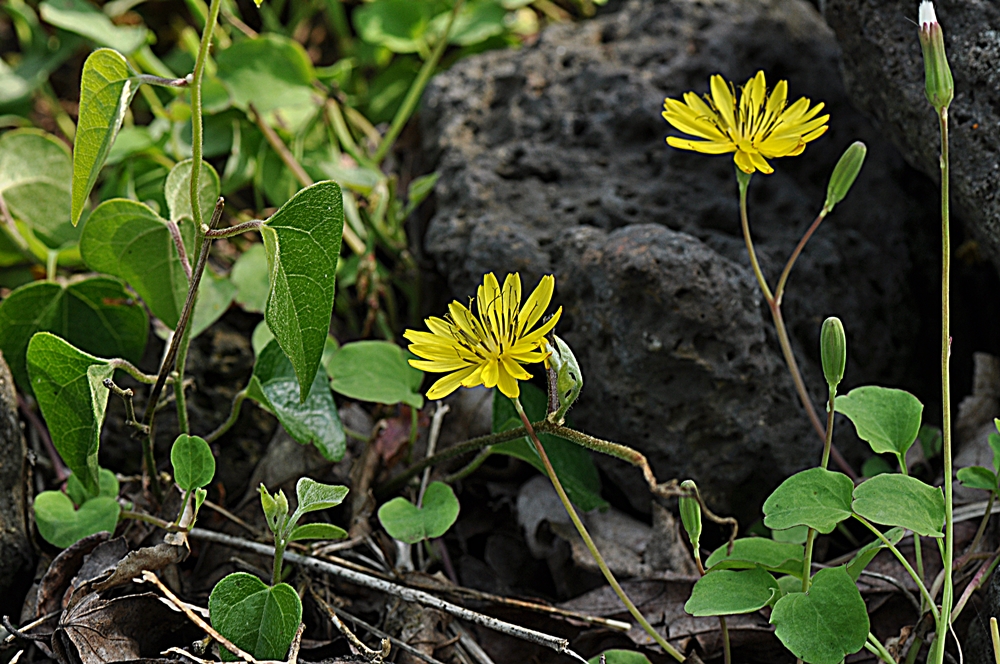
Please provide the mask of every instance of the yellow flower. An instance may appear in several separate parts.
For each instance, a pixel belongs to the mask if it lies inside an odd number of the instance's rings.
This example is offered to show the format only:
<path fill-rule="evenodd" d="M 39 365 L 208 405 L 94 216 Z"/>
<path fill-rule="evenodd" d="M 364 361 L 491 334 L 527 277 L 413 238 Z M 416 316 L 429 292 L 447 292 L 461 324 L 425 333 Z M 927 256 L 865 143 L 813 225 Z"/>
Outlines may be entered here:
<path fill-rule="evenodd" d="M 764 72 L 760 71 L 742 88 L 738 101 L 732 85 L 716 74 L 710 78 L 711 95 L 705 95 L 704 101 L 693 92 L 684 93 L 684 102 L 669 98 L 665 99 L 663 116 L 674 128 L 704 140 L 694 140 L 671 136 L 666 139 L 672 147 L 710 154 L 736 153 L 733 161 L 743 172 L 751 174 L 758 170 L 766 174 L 774 172 L 766 159 L 798 155 L 804 151 L 806 144 L 826 132 L 828 115 L 817 116 L 824 106 L 822 102 L 810 108 L 810 100 L 804 97 L 792 104 L 787 104 L 787 81 L 780 81 L 768 95 Z"/>
<path fill-rule="evenodd" d="M 427 393 L 427 399 L 441 399 L 461 386 L 470 387 L 485 385 L 488 389 L 498 385 L 501 392 L 512 399 L 519 396 L 519 381 L 532 377 L 521 365 L 545 361 L 550 353 L 544 350 L 543 338 L 555 325 L 561 314 L 561 308 L 544 324 L 532 331 L 532 327 L 540 321 L 551 300 L 554 288 L 554 277 L 546 275 L 522 307 L 520 278 L 517 273 L 507 275 L 502 290 L 494 273 L 488 273 L 476 296 L 468 308 L 456 301 L 452 302 L 445 318 L 431 317 L 424 321 L 431 332 L 407 330 L 403 336 L 411 342 L 409 350 L 424 360 L 409 360 L 413 367 L 428 372 L 449 373 L 435 382 Z M 470 311 L 474 303 L 476 315 Z"/>

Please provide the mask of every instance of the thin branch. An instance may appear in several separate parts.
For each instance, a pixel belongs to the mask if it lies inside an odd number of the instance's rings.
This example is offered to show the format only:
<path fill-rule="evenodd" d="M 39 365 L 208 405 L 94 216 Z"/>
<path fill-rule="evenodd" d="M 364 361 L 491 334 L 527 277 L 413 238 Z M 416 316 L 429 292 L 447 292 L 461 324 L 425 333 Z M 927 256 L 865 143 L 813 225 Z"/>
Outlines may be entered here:
<path fill-rule="evenodd" d="M 336 628 L 341 632 L 351 645 L 373 664 L 380 664 L 389 656 L 391 648 L 391 641 L 387 638 L 381 638 L 381 651 L 376 651 L 366 646 L 340 619 L 335 611 L 315 590 L 310 583 L 308 589 L 313 598 L 325 612 Z"/>
<path fill-rule="evenodd" d="M 251 220 L 253 221 L 244 222 L 231 227 L 216 229 L 207 228 L 203 229 L 205 237 L 214 238 L 226 238 L 235 236 L 249 231 L 258 230 L 266 223 L 260 220 Z"/>
<path fill-rule="evenodd" d="M 177 251 L 186 276 L 190 283 L 192 275 L 192 269 L 189 261 L 184 243 L 178 225 L 176 221 L 170 220 L 165 223 L 169 231 L 175 247 Z"/>
<path fill-rule="evenodd" d="M 147 435 L 149 434 L 148 427 L 137 421 L 133 401 L 134 392 L 129 388 L 124 390 L 115 384 L 111 378 L 104 380 L 102 384 L 111 392 L 123 400 L 126 411 L 126 415 L 125 424 L 134 428 L 141 433 Z"/>
<path fill-rule="evenodd" d="M 435 454 L 436 447 L 444 417 L 451 409 L 448 405 L 438 401 L 437 407 L 432 417 L 425 457 L 431 457 Z M 430 478 L 431 468 L 427 467 L 424 471 L 421 481 L 420 489 L 418 493 L 417 508 L 421 507 L 423 498 Z M 411 412 L 416 413 L 413 409 Z"/>
<path fill-rule="evenodd" d="M 134 78 L 141 84 L 146 84 L 166 87 L 185 88 L 189 86 L 191 82 L 191 77 L 179 78 L 165 78 L 148 74 L 142 74 Z"/>
<path fill-rule="evenodd" d="M 235 423 L 239 416 L 241 407 L 247 396 L 247 388 L 245 388 L 234 395 L 229 416 L 220 426 L 205 437 L 206 442 L 211 443 L 215 441 L 229 430 Z"/>

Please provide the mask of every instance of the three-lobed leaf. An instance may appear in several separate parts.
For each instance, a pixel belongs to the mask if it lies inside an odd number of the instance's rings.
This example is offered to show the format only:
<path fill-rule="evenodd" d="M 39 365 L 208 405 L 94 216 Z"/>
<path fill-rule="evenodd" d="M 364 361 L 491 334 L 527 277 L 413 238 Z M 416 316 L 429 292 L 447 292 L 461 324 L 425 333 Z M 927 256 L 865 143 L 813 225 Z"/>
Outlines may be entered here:
<path fill-rule="evenodd" d="M 932 487 L 913 477 L 896 474 L 884 474 L 865 481 L 855 488 L 853 494 L 853 510 L 859 515 L 877 524 L 902 527 L 924 536 L 943 537 L 942 529 L 945 521 L 945 503 L 941 488 Z"/>
<path fill-rule="evenodd" d="M 68 496 L 60 491 L 44 491 L 36 496 L 33 507 L 39 534 L 49 543 L 60 548 L 66 548 L 83 538 L 102 531 L 114 532 L 121 509 L 116 499 L 112 497 L 102 496 L 88 499 L 77 510 Z"/>
<path fill-rule="evenodd" d="M 876 386 L 866 386 L 857 388 L 846 394 L 835 398 L 835 410 L 845 415 L 854 423 L 859 437 L 869 443 L 873 451 L 878 454 L 890 452 L 899 455 L 904 455 L 916 439 L 920 426 L 923 406 L 918 399 L 906 391 Z"/>
<path fill-rule="evenodd" d="M 776 580 L 769 572 L 758 566 L 754 566 L 749 569 L 736 571 L 732 570 L 724 570 L 710 571 L 698 580 L 695 584 L 690 597 L 683 608 L 693 616 L 722 616 L 754 612 L 774 602 L 780 595 L 780 589 Z"/>
<path fill-rule="evenodd" d="M 13 217 L 24 222 L 48 248 L 57 249 L 76 240 L 80 234 L 70 222 L 70 184 L 72 176 L 72 161 L 68 148 L 53 136 L 35 129 L 20 129 L 0 135 L 0 195 Z"/>
<path fill-rule="evenodd" d="M 870 625 L 865 603 L 853 580 L 844 566 L 819 570 L 813 578 L 809 592 L 787 594 L 775 603 L 771 616 L 771 622 L 776 628 L 775 634 L 794 655 L 808 664 L 839 664 L 846 656 L 859 651 L 867 641 Z"/>
<path fill-rule="evenodd" d="M 301 601 L 293 588 L 283 583 L 270 587 L 251 574 L 239 572 L 224 577 L 212 590 L 209 600 L 209 610 L 212 626 L 235 645 L 259 660 L 284 661 L 301 621 L 302 609 Z M 219 650 L 222 661 L 238 661 L 237 656 L 223 647 Z"/>
<path fill-rule="evenodd" d="M 103 385 L 103 380 L 112 377 L 115 368 L 106 360 L 84 353 L 62 339 L 47 332 L 34 334 L 28 345 L 27 354 L 28 372 L 36 399 L 47 424 L 52 441 L 60 455 L 88 492 L 98 491 L 98 476 L 97 453 L 109 392 Z"/>
<path fill-rule="evenodd" d="M 181 489 L 188 491 L 207 486 L 214 476 L 216 468 L 215 458 L 208 444 L 203 438 L 186 434 L 180 434 L 174 441 L 170 455 L 175 481 Z"/>
<path fill-rule="evenodd" d="M 422 506 L 418 507 L 402 497 L 395 498 L 383 504 L 378 511 L 379 521 L 388 533 L 395 539 L 412 544 L 427 539 L 440 537 L 448 530 L 458 517 L 460 505 L 450 486 L 441 482 L 432 482 L 425 491 Z"/>
<path fill-rule="evenodd" d="M 341 188 L 333 181 L 323 181 L 301 190 L 269 219 L 261 229 L 267 255 L 271 288 L 265 309 L 265 319 L 276 340 L 293 366 L 300 388 L 300 401 L 304 402 L 313 386 L 328 334 L 335 290 L 335 278 L 344 220 Z"/>
<path fill-rule="evenodd" d="M 782 530 L 796 526 L 809 526 L 824 534 L 830 533 L 838 523 L 851 516 L 853 482 L 846 475 L 821 468 L 813 468 L 798 473 L 787 479 L 768 497 L 763 506 L 765 527 Z"/>
<path fill-rule="evenodd" d="M 343 345 L 332 356 L 326 367 L 331 376 L 330 387 L 336 392 L 353 399 L 391 405 L 402 402 L 417 409 L 423 407 L 423 398 L 419 391 L 424 373 L 408 364 L 405 351 L 394 343 L 383 341 L 359 341 Z"/>

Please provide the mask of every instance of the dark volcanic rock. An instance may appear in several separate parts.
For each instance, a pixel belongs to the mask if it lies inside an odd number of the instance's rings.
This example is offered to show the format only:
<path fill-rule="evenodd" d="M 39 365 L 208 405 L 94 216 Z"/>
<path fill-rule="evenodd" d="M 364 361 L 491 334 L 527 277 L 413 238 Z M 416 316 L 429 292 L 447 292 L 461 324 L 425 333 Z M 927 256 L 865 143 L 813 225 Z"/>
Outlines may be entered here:
<path fill-rule="evenodd" d="M 14 590 L 23 591 L 30 581 L 23 573 L 30 572 L 34 557 L 34 553 L 27 533 L 26 502 L 26 459 L 27 451 L 18 416 L 18 404 L 13 379 L 7 364 L 0 353 L 0 598 L 13 598 Z M 14 606 L 4 606 L 10 612 Z"/>
<path fill-rule="evenodd" d="M 831 130 L 801 156 L 775 161 L 776 174 L 755 177 L 750 188 L 751 224 L 764 271 L 773 284 L 785 260 L 823 202 L 828 174 L 842 151 L 857 138 L 869 144 L 869 161 L 849 197 L 820 228 L 795 268 L 785 300 L 785 318 L 817 403 L 826 395 L 816 366 L 819 325 L 827 315 L 840 315 L 848 330 L 851 351 L 846 386 L 872 381 L 909 386 L 918 331 L 919 270 L 928 251 L 922 233 L 935 227 L 933 186 L 910 168 L 848 102 L 839 78 L 837 45 L 815 9 L 801 1 L 726 0 L 710 3 L 631 0 L 619 11 L 582 24 L 551 27 L 533 47 L 472 57 L 434 79 L 423 106 L 425 147 L 438 158 L 437 210 L 428 227 L 424 245 L 457 298 L 467 298 L 485 271 L 521 271 L 529 284 L 545 273 L 557 274 L 557 298 L 568 310 L 559 330 L 580 355 L 587 383 L 573 418 L 583 428 L 636 446 L 649 456 L 660 478 L 694 476 L 721 508 L 750 516 L 780 478 L 816 461 L 820 444 L 802 416 L 750 271 L 740 228 L 732 157 L 709 157 L 666 147 L 667 125 L 660 116 L 664 96 L 707 90 L 709 74 L 721 72 L 741 84 L 762 68 L 773 85 L 780 77 L 789 80 L 791 94 L 827 103 Z"/>
<path fill-rule="evenodd" d="M 950 149 L 952 197 L 993 263 L 1000 267 L 1000 5 L 993 0 L 954 0 L 936 3 L 937 15 L 944 31 L 946 46 L 955 84 L 955 98 L 950 108 Z M 910 163 L 937 180 L 939 176 L 939 125 L 924 93 L 924 70 L 915 21 L 917 12 L 917 0 L 827 0 L 826 17 L 843 48 L 843 71 L 846 85 L 856 105 L 874 117 Z"/>

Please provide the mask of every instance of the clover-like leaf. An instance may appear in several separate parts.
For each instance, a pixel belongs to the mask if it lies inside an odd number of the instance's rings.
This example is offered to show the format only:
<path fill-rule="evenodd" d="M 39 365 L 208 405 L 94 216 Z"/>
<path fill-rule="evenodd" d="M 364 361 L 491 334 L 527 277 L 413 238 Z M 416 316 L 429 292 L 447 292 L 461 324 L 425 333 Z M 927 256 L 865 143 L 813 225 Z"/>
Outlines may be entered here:
<path fill-rule="evenodd" d="M 771 604 L 780 596 L 779 584 L 770 573 L 758 566 L 754 566 L 749 569 L 740 571 L 728 570 L 710 571 L 696 582 L 690 597 L 683 608 L 692 616 L 712 616 L 751 613 Z"/>
<path fill-rule="evenodd" d="M 423 407 L 423 398 L 419 391 L 424 373 L 408 365 L 406 352 L 394 343 L 383 341 L 359 341 L 345 344 L 335 352 L 327 365 L 331 378 L 330 387 L 336 392 L 353 399 L 388 404 L 404 403 L 416 408 Z"/>
<path fill-rule="evenodd" d="M 905 455 L 919 433 L 923 406 L 920 401 L 906 391 L 876 386 L 866 386 L 857 388 L 846 394 L 835 398 L 835 410 L 845 415 L 854 423 L 859 437 L 869 443 L 873 451 L 878 454 L 890 452 L 899 455 Z"/>
<path fill-rule="evenodd" d="M 216 468 L 215 458 L 207 442 L 202 437 L 181 434 L 174 441 L 170 455 L 175 481 L 181 489 L 188 491 L 207 486 L 214 476 Z"/>
<path fill-rule="evenodd" d="M 276 340 L 292 364 L 300 386 L 300 401 L 304 402 L 311 389 L 319 367 L 329 328 L 335 290 L 335 279 L 344 220 L 342 196 L 340 186 L 331 181 L 323 181 L 301 190 L 269 219 L 261 230 L 267 254 L 271 288 L 265 309 L 265 319 Z"/>
<path fill-rule="evenodd" d="M 249 653 L 258 660 L 284 661 L 301 621 L 302 606 L 296 591 L 285 582 L 270 587 L 251 574 L 239 572 L 224 577 L 212 590 L 209 600 L 209 610 L 212 626 L 235 645 Z M 238 661 L 237 657 L 224 648 L 220 648 L 220 656 L 223 661 Z"/>
<path fill-rule="evenodd" d="M 113 533 L 115 529 L 121 509 L 117 501 L 113 498 L 103 496 L 89 499 L 76 509 L 68 496 L 60 491 L 45 491 L 36 496 L 34 504 L 35 521 L 40 535 L 49 543 L 60 548 L 66 548 L 83 538 L 99 532 L 106 531 Z"/>
<path fill-rule="evenodd" d="M 851 506 L 853 483 L 846 475 L 829 471 L 822 468 L 813 468 L 798 473 L 787 479 L 770 495 L 763 506 L 765 526 L 780 530 L 802 525 L 811 527 L 824 534 L 830 533 L 837 524 L 851 515 Z"/>
<path fill-rule="evenodd" d="M 282 351 L 277 342 L 272 340 L 258 356 L 247 395 L 275 414 L 279 421 L 292 438 L 304 445 L 313 444 L 329 461 L 340 461 L 346 449 L 346 437 L 333 398 L 323 374 L 317 373 L 314 377 L 312 389 L 304 402 L 300 401 L 300 390 L 292 364 Z"/>
<path fill-rule="evenodd" d="M 76 225 L 124 119 L 128 107 L 138 88 L 131 69 L 123 56 L 115 50 L 103 48 L 93 52 L 86 60 L 81 78 L 79 117 L 74 141 L 73 162 L 71 221 Z"/>
<path fill-rule="evenodd" d="M 62 339 L 47 332 L 34 334 L 29 343 L 27 351 L 28 372 L 35 396 L 47 424 L 52 441 L 60 455 L 88 492 L 98 492 L 98 476 L 97 453 L 109 392 L 103 385 L 103 380 L 112 377 L 115 368 L 106 360 L 84 353 Z"/>
<path fill-rule="evenodd" d="M 883 548 L 887 548 L 881 539 L 876 539 L 863 547 L 859 550 L 847 565 L 847 569 L 848 573 L 854 581 L 857 581 L 861 573 L 874 558 Z M 885 532 L 883 536 L 894 545 L 897 544 L 905 534 L 905 530 L 897 527 Z"/>
<path fill-rule="evenodd" d="M 0 135 L 0 194 L 12 216 L 24 222 L 49 249 L 57 249 L 78 239 L 79 233 L 70 222 L 70 184 L 72 176 L 72 161 L 68 148 L 53 136 L 35 129 L 20 129 Z"/>
<path fill-rule="evenodd" d="M 771 616 L 771 623 L 775 625 L 778 638 L 793 654 L 808 664 L 839 664 L 846 656 L 859 651 L 867 641 L 870 625 L 866 606 L 853 580 L 844 566 L 819 570 L 813 578 L 809 592 L 787 594 L 775 603 Z"/>
<path fill-rule="evenodd" d="M 381 506 L 378 511 L 379 521 L 389 535 L 398 540 L 412 544 L 427 539 L 440 537 L 448 530 L 458 517 L 460 505 L 450 486 L 441 482 L 432 482 L 427 488 L 424 494 L 422 507 L 418 507 L 401 497 L 394 498 Z"/>
<path fill-rule="evenodd" d="M 705 562 L 705 567 L 709 569 L 734 569 L 739 568 L 748 569 L 758 565 L 768 571 L 802 577 L 804 548 L 801 544 L 781 542 L 759 537 L 735 539 L 731 553 L 727 553 L 729 546 L 725 544 L 712 553 Z"/>
<path fill-rule="evenodd" d="M 328 540 L 343 539 L 347 537 L 348 533 L 341 528 L 332 524 L 324 523 L 312 523 L 295 527 L 290 534 L 288 541 L 313 540 Z"/>
<path fill-rule="evenodd" d="M 943 537 L 942 529 L 945 521 L 945 503 L 941 488 L 932 487 L 913 477 L 895 474 L 884 474 L 865 481 L 854 489 L 853 510 L 859 515 L 877 524 L 902 527 L 924 536 Z"/>
<path fill-rule="evenodd" d="M 147 339 L 149 321 L 145 310 L 118 280 L 106 277 L 93 277 L 64 283 L 36 281 L 17 288 L 0 303 L 0 347 L 19 387 L 31 394 L 25 355 L 30 338 L 37 332 L 52 332 L 83 351 L 106 357 L 118 357 L 134 362 L 141 360 Z"/>

